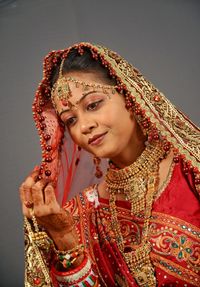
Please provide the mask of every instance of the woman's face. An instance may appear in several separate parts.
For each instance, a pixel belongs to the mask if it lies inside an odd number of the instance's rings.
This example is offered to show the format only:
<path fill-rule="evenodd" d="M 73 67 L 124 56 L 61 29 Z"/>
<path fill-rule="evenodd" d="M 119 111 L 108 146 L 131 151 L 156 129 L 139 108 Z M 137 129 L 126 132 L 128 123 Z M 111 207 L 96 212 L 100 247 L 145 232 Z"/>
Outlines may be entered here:
<path fill-rule="evenodd" d="M 108 158 L 120 166 L 124 166 L 133 162 L 135 158 L 134 153 L 141 149 L 141 145 L 143 146 L 144 139 L 142 133 L 137 124 L 133 116 L 125 107 L 125 101 L 123 96 L 115 91 L 114 95 L 111 90 L 108 90 L 108 94 L 105 94 L 102 89 L 87 88 L 89 89 L 85 92 L 82 85 L 76 87 L 75 83 L 69 81 L 68 83 L 71 91 L 70 102 L 70 106 L 64 106 L 61 100 L 55 97 L 56 108 L 62 121 L 66 126 L 74 142 L 87 151 L 101 158 Z M 72 77 L 79 81 L 83 81 L 87 83 L 96 83 L 107 85 L 101 77 L 93 73 L 71 72 L 65 76 L 68 77 Z"/>

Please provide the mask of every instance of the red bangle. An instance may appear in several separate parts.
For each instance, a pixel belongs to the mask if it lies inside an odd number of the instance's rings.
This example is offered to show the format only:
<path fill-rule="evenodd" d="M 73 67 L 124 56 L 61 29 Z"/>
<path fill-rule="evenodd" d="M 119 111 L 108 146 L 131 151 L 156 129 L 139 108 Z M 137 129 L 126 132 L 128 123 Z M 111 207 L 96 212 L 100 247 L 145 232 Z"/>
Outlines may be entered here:
<path fill-rule="evenodd" d="M 76 286 L 76 284 L 83 283 L 85 284 L 82 286 L 93 286 L 96 284 L 97 278 L 96 274 L 93 272 L 91 263 L 88 257 L 85 257 L 81 265 L 76 268 L 73 270 L 68 271 L 64 272 L 60 272 L 54 269 L 52 270 L 52 274 L 53 276 L 57 281 L 58 282 L 64 286 L 67 284 L 67 286 Z"/>
<path fill-rule="evenodd" d="M 83 268 L 84 268 L 87 263 L 88 259 L 88 258 L 89 257 L 85 256 L 83 261 L 82 261 L 80 265 L 75 268 L 71 269 L 73 270 L 65 271 L 58 271 L 53 264 L 52 269 L 52 271 L 55 275 L 60 276 L 65 276 L 72 275 L 78 272 Z"/>

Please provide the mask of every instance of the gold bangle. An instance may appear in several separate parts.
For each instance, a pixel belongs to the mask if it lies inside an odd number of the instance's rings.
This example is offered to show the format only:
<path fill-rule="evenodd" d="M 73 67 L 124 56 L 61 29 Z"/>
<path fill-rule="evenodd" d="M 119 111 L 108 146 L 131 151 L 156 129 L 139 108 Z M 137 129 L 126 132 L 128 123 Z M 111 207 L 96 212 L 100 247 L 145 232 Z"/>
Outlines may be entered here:
<path fill-rule="evenodd" d="M 56 255 L 58 260 L 62 265 L 65 269 L 67 269 L 71 267 L 75 262 L 80 255 L 84 253 L 84 245 L 82 244 L 80 244 L 69 250 L 64 251 L 60 251 L 56 249 L 54 245 L 53 244 L 53 249 Z"/>

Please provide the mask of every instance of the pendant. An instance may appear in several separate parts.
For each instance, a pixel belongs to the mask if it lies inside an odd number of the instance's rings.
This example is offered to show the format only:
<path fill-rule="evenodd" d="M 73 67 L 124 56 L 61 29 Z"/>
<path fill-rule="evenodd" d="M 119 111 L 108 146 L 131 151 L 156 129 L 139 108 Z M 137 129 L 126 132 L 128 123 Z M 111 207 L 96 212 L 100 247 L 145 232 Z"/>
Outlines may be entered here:
<path fill-rule="evenodd" d="M 141 245 L 135 250 L 124 254 L 125 256 L 125 260 L 127 263 L 130 269 L 132 274 L 136 281 L 139 287 L 156 287 L 156 278 L 154 274 L 154 269 L 150 260 L 150 256 L 151 246 L 149 242 Z"/>
<path fill-rule="evenodd" d="M 156 285 L 156 279 L 154 273 L 154 268 L 148 265 L 145 265 L 140 268 L 137 268 L 141 270 L 139 270 L 134 273 L 134 277 L 137 282 L 137 284 L 141 287 L 155 287 Z"/>

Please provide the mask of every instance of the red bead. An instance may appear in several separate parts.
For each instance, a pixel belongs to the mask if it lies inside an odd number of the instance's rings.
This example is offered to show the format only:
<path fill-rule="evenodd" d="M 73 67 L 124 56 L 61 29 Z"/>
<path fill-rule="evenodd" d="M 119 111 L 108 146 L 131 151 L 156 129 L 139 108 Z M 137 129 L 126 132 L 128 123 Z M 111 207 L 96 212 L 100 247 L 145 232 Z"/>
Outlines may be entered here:
<path fill-rule="evenodd" d="M 40 100 L 39 103 L 39 104 L 41 107 L 45 105 L 44 101 Z"/>
<path fill-rule="evenodd" d="M 50 176 L 51 175 L 51 171 L 50 170 L 46 170 L 45 173 L 46 176 Z"/>
<path fill-rule="evenodd" d="M 36 110 L 36 112 L 40 114 L 41 112 L 42 114 L 42 109 L 38 107 Z"/>
<path fill-rule="evenodd" d="M 158 134 L 154 134 L 153 137 L 154 140 L 158 140 L 159 139 L 159 135 Z"/>
<path fill-rule="evenodd" d="M 142 124 L 144 128 L 148 128 L 149 126 L 149 125 L 148 121 L 144 121 L 146 122 L 142 122 L 144 123 Z"/>
<path fill-rule="evenodd" d="M 42 129 L 43 131 L 46 127 L 46 124 L 44 123 L 40 124 L 41 131 Z"/>
<path fill-rule="evenodd" d="M 179 161 L 179 157 L 178 156 L 174 156 L 173 161 L 176 163 L 180 162 Z"/>
<path fill-rule="evenodd" d="M 169 151 L 170 147 L 170 145 L 164 145 L 163 149 L 166 151 Z"/>
<path fill-rule="evenodd" d="M 39 278 L 34 278 L 33 280 L 35 285 L 40 285 L 41 281 L 41 279 Z"/>
<path fill-rule="evenodd" d="M 51 162 L 52 161 L 52 157 L 50 156 L 46 156 L 45 159 L 46 162 Z"/>
<path fill-rule="evenodd" d="M 136 108 L 135 113 L 137 115 L 139 115 L 141 111 L 139 110 L 141 109 Z"/>
<path fill-rule="evenodd" d="M 200 178 L 196 178 L 195 180 L 195 184 L 200 184 Z"/>
<path fill-rule="evenodd" d="M 160 101 L 160 97 L 157 95 L 155 95 L 153 99 L 154 99 L 155 102 L 159 102 Z"/>
<path fill-rule="evenodd" d="M 38 119 L 40 122 L 44 121 L 45 117 L 44 119 L 44 116 L 39 116 Z"/>
<path fill-rule="evenodd" d="M 47 141 L 52 137 L 48 134 L 46 134 L 45 136 L 44 134 L 44 139 Z"/>
<path fill-rule="evenodd" d="M 52 148 L 49 144 L 46 148 L 47 151 L 51 151 L 52 149 Z"/>

